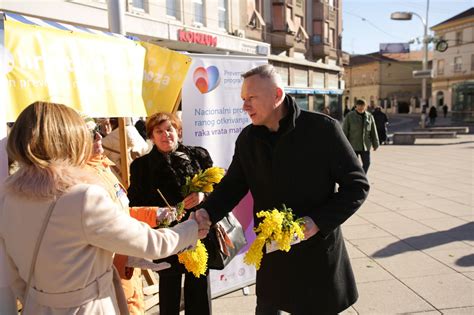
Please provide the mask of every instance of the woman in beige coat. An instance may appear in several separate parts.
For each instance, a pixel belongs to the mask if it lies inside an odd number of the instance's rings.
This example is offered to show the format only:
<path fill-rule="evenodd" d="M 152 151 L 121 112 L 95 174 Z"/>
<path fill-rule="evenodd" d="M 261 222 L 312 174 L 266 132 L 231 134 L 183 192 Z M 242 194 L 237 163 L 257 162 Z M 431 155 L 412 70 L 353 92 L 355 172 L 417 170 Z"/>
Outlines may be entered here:
<path fill-rule="evenodd" d="M 0 193 L 0 294 L 11 297 L 9 305 L 4 304 L 0 307 L 2 311 L 10 310 L 15 315 L 14 297 L 18 297 L 24 305 L 24 314 L 111 314 L 128 313 L 119 299 L 124 296 L 119 286 L 114 286 L 113 277 L 114 273 L 112 263 L 114 252 L 126 255 L 154 259 L 167 257 L 194 245 L 198 237 L 204 238 L 208 231 L 210 223 L 206 221 L 196 221 L 195 216 L 173 228 L 154 230 L 130 217 L 118 209 L 107 193 L 84 166 L 92 149 L 92 137 L 83 120 L 75 111 L 63 105 L 49 103 L 35 102 L 23 111 L 12 129 L 8 140 L 7 149 L 9 156 L 20 163 L 20 169 L 5 182 Z M 57 200 L 45 230 L 34 267 L 27 296 L 25 291 L 30 272 L 34 251 L 46 213 L 54 200 Z"/>

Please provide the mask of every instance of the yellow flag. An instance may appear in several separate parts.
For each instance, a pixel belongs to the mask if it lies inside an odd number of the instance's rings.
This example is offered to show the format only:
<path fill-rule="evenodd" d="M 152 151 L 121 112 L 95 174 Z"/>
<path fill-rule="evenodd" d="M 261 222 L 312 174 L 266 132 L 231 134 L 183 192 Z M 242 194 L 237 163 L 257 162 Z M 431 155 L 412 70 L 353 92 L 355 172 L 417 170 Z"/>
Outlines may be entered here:
<path fill-rule="evenodd" d="M 142 97 L 142 83 L 145 54 L 145 48 L 133 41 L 113 36 L 92 34 L 54 29 L 5 20 L 5 43 L 7 62 L 5 69 L 7 89 L 6 107 L 7 121 L 13 121 L 26 106 L 38 100 L 62 103 L 94 117 L 111 116 L 147 116 Z"/>
<path fill-rule="evenodd" d="M 146 49 L 145 68 L 143 78 L 143 99 L 148 115 L 161 111 L 168 112 L 172 111 L 185 79 L 188 70 L 191 64 L 191 58 L 183 54 L 145 42 L 140 43 Z"/>

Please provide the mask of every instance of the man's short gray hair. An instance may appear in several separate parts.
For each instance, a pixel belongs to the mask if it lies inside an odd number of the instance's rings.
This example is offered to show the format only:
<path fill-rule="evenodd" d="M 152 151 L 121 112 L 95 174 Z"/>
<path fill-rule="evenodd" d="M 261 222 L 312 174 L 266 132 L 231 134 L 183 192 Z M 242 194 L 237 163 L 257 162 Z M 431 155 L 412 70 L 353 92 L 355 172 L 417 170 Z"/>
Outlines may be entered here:
<path fill-rule="evenodd" d="M 246 79 L 247 78 L 255 75 L 259 75 L 262 78 L 266 78 L 271 80 L 276 86 L 281 88 L 283 90 L 284 88 L 282 80 L 280 76 L 275 69 L 272 64 L 266 64 L 254 68 L 242 74 L 242 78 Z"/>

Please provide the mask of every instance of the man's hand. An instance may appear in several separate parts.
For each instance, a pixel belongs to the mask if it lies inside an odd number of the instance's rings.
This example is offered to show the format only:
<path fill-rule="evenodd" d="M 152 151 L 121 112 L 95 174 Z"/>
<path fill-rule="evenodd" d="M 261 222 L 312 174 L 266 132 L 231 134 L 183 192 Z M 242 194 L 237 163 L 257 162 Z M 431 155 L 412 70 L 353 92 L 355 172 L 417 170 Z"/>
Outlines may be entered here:
<path fill-rule="evenodd" d="M 192 209 L 194 207 L 198 205 L 203 201 L 205 196 L 204 193 L 200 192 L 193 192 L 184 198 L 183 202 L 184 204 L 184 208 L 188 210 L 188 209 Z"/>
<path fill-rule="evenodd" d="M 211 225 L 211 221 L 209 219 L 209 215 L 208 215 L 206 210 L 202 209 L 199 209 L 198 211 L 190 213 L 189 219 L 195 220 L 198 224 L 198 235 L 200 239 L 202 239 L 206 237 L 209 231 Z"/>
<path fill-rule="evenodd" d="M 313 219 L 307 216 L 306 216 L 302 218 L 304 219 L 304 232 L 305 240 L 309 239 L 310 238 L 319 232 L 319 228 L 318 227 L 313 220 Z"/>

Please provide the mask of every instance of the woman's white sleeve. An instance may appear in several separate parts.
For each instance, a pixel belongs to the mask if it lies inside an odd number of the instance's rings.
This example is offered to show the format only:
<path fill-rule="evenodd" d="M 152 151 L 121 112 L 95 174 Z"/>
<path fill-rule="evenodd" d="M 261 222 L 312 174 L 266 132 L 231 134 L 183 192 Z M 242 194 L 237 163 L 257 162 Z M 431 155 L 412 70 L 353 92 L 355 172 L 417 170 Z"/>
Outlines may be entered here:
<path fill-rule="evenodd" d="M 194 246 L 198 238 L 198 224 L 193 220 L 188 220 L 171 228 L 167 228 L 154 230 L 147 225 L 132 218 L 117 207 L 104 189 L 98 186 L 90 186 L 87 190 L 84 199 L 84 206 L 82 216 L 82 224 L 85 237 L 91 245 L 94 245 L 120 254 L 151 259 L 157 259 L 167 257 Z"/>

